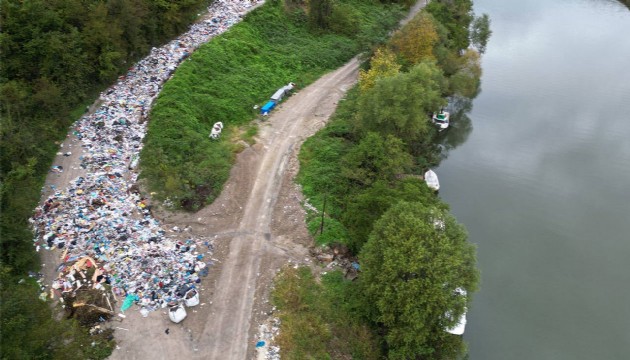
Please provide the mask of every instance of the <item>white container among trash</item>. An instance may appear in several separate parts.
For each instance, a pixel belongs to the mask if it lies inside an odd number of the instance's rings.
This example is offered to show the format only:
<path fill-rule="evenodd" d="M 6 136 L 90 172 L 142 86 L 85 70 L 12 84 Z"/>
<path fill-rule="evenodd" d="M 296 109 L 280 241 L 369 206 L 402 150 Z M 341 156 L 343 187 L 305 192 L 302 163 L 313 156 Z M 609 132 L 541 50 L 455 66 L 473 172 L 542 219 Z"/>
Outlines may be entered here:
<path fill-rule="evenodd" d="M 184 299 L 186 307 L 191 307 L 195 306 L 199 304 L 200 300 L 199 294 L 196 289 L 190 289 L 190 290 L 186 292 L 185 299 Z"/>
<path fill-rule="evenodd" d="M 214 124 L 210 134 L 210 138 L 213 139 L 217 139 L 219 138 L 223 128 L 223 124 L 222 122 L 218 122 Z"/>
<path fill-rule="evenodd" d="M 179 304 L 169 308 L 169 317 L 172 322 L 177 323 L 181 322 L 182 321 L 186 318 L 187 314 L 187 313 L 183 304 Z"/>

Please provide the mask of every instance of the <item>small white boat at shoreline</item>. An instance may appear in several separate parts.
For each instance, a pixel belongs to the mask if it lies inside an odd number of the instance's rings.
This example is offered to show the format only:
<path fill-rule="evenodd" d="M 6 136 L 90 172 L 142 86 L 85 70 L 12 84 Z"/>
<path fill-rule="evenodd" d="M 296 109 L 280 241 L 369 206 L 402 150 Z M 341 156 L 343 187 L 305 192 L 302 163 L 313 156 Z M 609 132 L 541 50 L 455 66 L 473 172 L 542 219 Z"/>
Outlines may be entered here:
<path fill-rule="evenodd" d="M 436 173 L 430 169 L 424 174 L 424 179 L 427 184 L 428 187 L 436 191 L 438 191 L 440 187 L 439 181 Z"/>
<path fill-rule="evenodd" d="M 448 333 L 455 335 L 462 335 L 464 334 L 467 321 L 466 316 L 467 310 L 468 309 L 464 308 L 464 312 L 459 318 L 457 323 L 452 327 L 445 329 Z M 455 289 L 455 295 L 460 296 L 466 297 L 468 292 L 462 288 Z M 448 318 L 452 319 L 452 315 L 449 313 L 445 314 Z"/>
<path fill-rule="evenodd" d="M 449 127 L 450 113 L 443 110 L 442 110 L 438 113 L 434 113 L 432 118 L 432 122 L 436 125 L 437 125 L 439 131 L 443 131 Z"/>

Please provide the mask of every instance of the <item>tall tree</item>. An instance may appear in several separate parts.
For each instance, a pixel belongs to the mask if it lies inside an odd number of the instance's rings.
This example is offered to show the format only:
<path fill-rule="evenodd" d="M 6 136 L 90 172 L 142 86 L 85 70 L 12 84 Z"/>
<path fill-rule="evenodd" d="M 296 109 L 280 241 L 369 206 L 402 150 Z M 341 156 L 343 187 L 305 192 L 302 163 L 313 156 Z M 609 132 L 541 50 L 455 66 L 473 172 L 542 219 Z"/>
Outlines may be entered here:
<path fill-rule="evenodd" d="M 456 358 L 464 353 L 465 347 L 460 337 L 448 333 L 444 330 L 455 326 L 470 302 L 470 294 L 477 289 L 478 277 L 474 246 L 466 241 L 466 231 L 446 210 L 427 206 L 417 202 L 401 202 L 388 210 L 376 223 L 368 241 L 364 246 L 359 256 L 362 270 L 361 283 L 367 306 L 371 307 L 372 321 L 384 327 L 390 359 L 433 359 Z M 462 296 L 458 289 L 466 289 L 468 296 Z"/>
<path fill-rule="evenodd" d="M 377 79 L 381 78 L 394 76 L 400 72 L 401 65 L 397 63 L 396 55 L 390 50 L 386 48 L 378 48 L 370 61 L 370 67 L 368 71 L 361 69 L 359 75 L 359 84 L 362 91 L 369 89 L 373 87 Z"/>
<path fill-rule="evenodd" d="M 486 49 L 487 43 L 492 33 L 490 26 L 490 19 L 487 13 L 475 18 L 472 24 L 471 39 L 473 45 L 482 55 Z"/>
<path fill-rule="evenodd" d="M 473 13 L 472 9 L 473 5 L 472 0 L 432 0 L 426 7 L 427 11 L 431 13 L 437 22 L 443 25 L 448 31 L 448 48 L 455 50 L 462 50 L 468 48 L 470 43 L 469 34 L 469 28 L 473 18 Z"/>
<path fill-rule="evenodd" d="M 383 135 L 373 132 L 369 132 L 342 160 L 342 174 L 353 183 L 362 186 L 370 185 L 375 181 L 379 180 L 391 182 L 397 177 L 395 176 L 403 173 L 411 167 L 412 163 L 412 156 L 405 152 L 403 142 L 399 139 L 391 135 Z"/>
<path fill-rule="evenodd" d="M 333 8 L 333 4 L 332 0 L 309 0 L 308 15 L 309 21 L 312 27 L 322 29 L 328 29 L 330 25 L 330 17 L 332 14 Z"/>
<path fill-rule="evenodd" d="M 411 64 L 416 64 L 423 60 L 434 60 L 435 58 L 433 51 L 435 45 L 439 39 L 433 17 L 428 13 L 423 11 L 419 13 L 408 23 L 400 30 L 395 33 L 391 40 L 391 45 L 396 53 L 400 54 L 405 60 Z"/>
<path fill-rule="evenodd" d="M 344 211 L 342 220 L 344 225 L 347 227 L 350 237 L 348 244 L 353 253 L 357 254 L 370 235 L 374 223 L 393 205 L 402 200 L 407 201 L 421 202 L 446 209 L 446 205 L 439 200 L 427 186 L 425 182 L 413 177 L 408 177 L 396 182 L 393 186 L 385 181 L 377 181 L 367 188 L 355 194 L 349 195 L 346 201 L 347 209 Z"/>
<path fill-rule="evenodd" d="M 430 137 L 430 119 L 429 114 L 445 104 L 441 96 L 445 86 L 445 81 L 441 72 L 433 62 L 423 62 L 413 67 L 408 73 L 400 73 L 395 76 L 378 79 L 373 88 L 363 92 L 360 96 L 355 125 L 357 131 L 362 132 L 370 131 L 393 135 L 403 140 L 406 145 L 413 148 L 415 142 L 422 142 Z"/>

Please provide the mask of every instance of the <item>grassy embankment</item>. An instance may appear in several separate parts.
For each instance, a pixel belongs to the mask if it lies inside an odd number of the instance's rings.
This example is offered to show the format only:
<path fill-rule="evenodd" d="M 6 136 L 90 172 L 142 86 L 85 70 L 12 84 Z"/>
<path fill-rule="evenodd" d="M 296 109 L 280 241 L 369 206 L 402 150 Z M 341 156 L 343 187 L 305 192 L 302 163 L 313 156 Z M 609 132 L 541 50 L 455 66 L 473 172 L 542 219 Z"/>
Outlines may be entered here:
<path fill-rule="evenodd" d="M 286 9 L 281 1 L 270 1 L 260 8 L 247 15 L 243 21 L 199 49 L 179 67 L 174 76 L 164 87 L 151 113 L 151 119 L 141 158 L 142 178 L 147 179 L 149 189 L 157 193 L 155 197 L 162 200 L 169 198 L 175 206 L 190 210 L 195 210 L 213 201 L 220 192 L 232 166 L 235 154 L 243 148 L 237 144 L 239 138 L 251 141 L 255 128 L 247 124 L 258 115 L 253 104 L 263 104 L 275 90 L 291 81 L 303 88 L 326 72 L 339 66 L 361 51 L 386 38 L 386 34 L 403 14 L 399 6 L 354 0 L 338 1 L 333 13 L 335 21 L 327 31 L 318 30 L 309 25 L 307 16 L 301 8 Z M 221 140 L 212 142 L 208 137 L 212 125 L 218 121 L 225 125 Z"/>

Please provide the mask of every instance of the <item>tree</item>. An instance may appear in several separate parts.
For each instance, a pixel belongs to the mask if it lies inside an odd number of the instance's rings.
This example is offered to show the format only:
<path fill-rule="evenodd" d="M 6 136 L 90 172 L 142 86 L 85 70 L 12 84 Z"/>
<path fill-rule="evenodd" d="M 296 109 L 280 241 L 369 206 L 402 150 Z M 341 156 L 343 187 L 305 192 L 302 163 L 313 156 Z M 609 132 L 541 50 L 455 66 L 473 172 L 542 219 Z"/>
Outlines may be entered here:
<path fill-rule="evenodd" d="M 465 347 L 460 337 L 449 334 L 444 329 L 454 326 L 470 302 L 470 294 L 477 289 L 478 277 L 474 246 L 466 241 L 466 231 L 446 210 L 424 205 L 418 202 L 401 202 L 388 210 L 376 223 L 368 241 L 359 255 L 362 272 L 360 280 L 367 306 L 371 307 L 371 320 L 385 328 L 390 359 L 406 359 L 421 358 L 426 359 L 455 358 L 463 354 Z M 468 296 L 458 295 L 457 288 L 466 289 Z"/>
<path fill-rule="evenodd" d="M 425 182 L 413 177 L 408 177 L 399 181 L 393 186 L 384 181 L 375 181 L 370 187 L 348 197 L 347 201 L 347 209 L 344 211 L 342 221 L 347 228 L 350 235 L 348 246 L 354 254 L 357 254 L 367 240 L 375 222 L 393 205 L 402 200 L 407 201 L 421 202 L 446 209 L 446 205 L 439 200 L 427 186 Z"/>
<path fill-rule="evenodd" d="M 356 117 L 355 130 L 361 133 L 372 131 L 384 135 L 389 134 L 399 138 L 408 146 L 413 148 L 415 142 L 422 142 L 430 137 L 430 118 L 429 114 L 444 105 L 445 101 L 441 96 L 445 86 L 445 81 L 441 72 L 433 62 L 423 62 L 413 67 L 408 73 L 400 73 L 395 76 L 378 79 L 372 88 L 362 93 L 358 100 L 359 104 Z"/>
<path fill-rule="evenodd" d="M 377 79 L 394 76 L 398 74 L 401 66 L 397 63 L 396 56 L 392 51 L 386 48 L 378 48 L 370 61 L 370 69 L 366 71 L 361 68 L 359 75 L 359 81 L 360 89 L 364 91 L 373 87 Z"/>
<path fill-rule="evenodd" d="M 322 29 L 328 29 L 330 25 L 330 17 L 332 14 L 333 9 L 333 5 L 332 0 L 309 0 L 309 8 L 308 15 L 309 21 L 312 27 Z"/>
<path fill-rule="evenodd" d="M 488 40 L 492 33 L 490 26 L 490 20 L 488 14 L 484 14 L 481 16 L 475 18 L 472 24 L 471 39 L 472 43 L 482 55 L 485 52 Z"/>
<path fill-rule="evenodd" d="M 423 60 L 435 60 L 433 49 L 439 38 L 433 18 L 428 12 L 421 12 L 400 30 L 393 34 L 391 45 L 396 53 L 400 54 L 405 60 L 411 64 L 416 64 Z"/>
<path fill-rule="evenodd" d="M 444 26 L 448 31 L 448 42 L 447 47 L 452 50 L 460 50 L 468 48 L 470 42 L 469 35 L 469 28 L 473 18 L 472 8 L 473 4 L 471 0 L 433 0 L 426 6 L 426 10 L 433 15 L 436 21 Z"/>
<path fill-rule="evenodd" d="M 404 149 L 403 141 L 391 135 L 381 135 L 370 131 L 342 160 L 342 175 L 352 183 L 362 186 L 370 185 L 377 180 L 381 180 L 390 182 L 394 180 L 397 175 L 405 173 L 412 165 L 412 158 Z"/>

